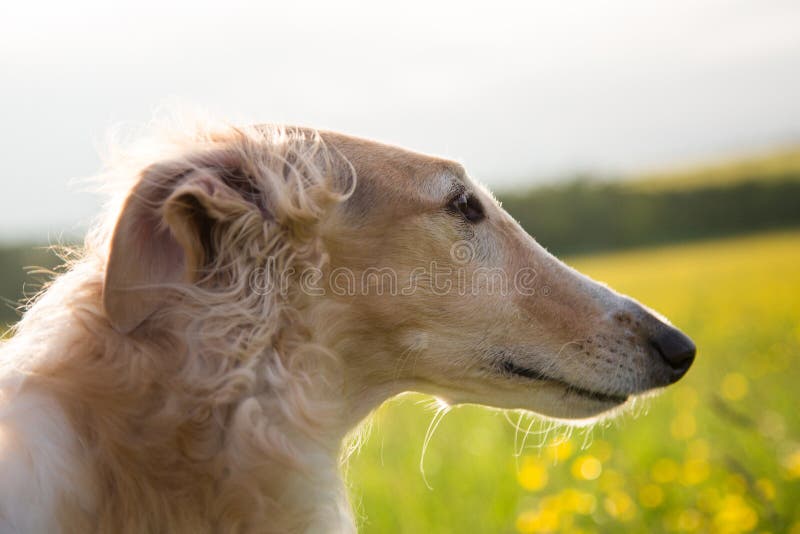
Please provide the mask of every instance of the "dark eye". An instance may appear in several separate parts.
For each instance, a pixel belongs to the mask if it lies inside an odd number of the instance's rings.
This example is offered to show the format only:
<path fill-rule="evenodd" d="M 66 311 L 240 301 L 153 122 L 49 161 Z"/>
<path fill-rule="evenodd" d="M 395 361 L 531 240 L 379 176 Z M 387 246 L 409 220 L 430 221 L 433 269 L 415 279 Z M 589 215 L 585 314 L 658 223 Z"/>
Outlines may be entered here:
<path fill-rule="evenodd" d="M 485 218 L 483 207 L 478 199 L 474 195 L 467 193 L 461 193 L 452 200 L 449 205 L 448 208 L 454 212 L 459 214 L 471 223 L 477 223 Z"/>

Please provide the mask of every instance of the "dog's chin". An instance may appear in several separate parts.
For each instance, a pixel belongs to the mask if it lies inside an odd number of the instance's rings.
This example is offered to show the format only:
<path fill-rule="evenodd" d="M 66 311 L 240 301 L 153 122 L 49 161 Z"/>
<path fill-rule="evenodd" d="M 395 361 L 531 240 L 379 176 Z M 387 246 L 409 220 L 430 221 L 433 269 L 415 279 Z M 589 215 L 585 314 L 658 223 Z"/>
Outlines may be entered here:
<path fill-rule="evenodd" d="M 633 393 L 608 392 L 574 385 L 564 380 L 551 377 L 540 372 L 520 367 L 509 362 L 501 366 L 498 379 L 504 381 L 502 407 L 523 409 L 535 412 L 546 417 L 576 424 L 588 422 L 618 414 L 634 399 Z"/>
<path fill-rule="evenodd" d="M 625 406 L 629 404 L 632 398 L 631 396 L 615 396 L 588 394 L 583 390 L 560 383 L 545 383 L 540 385 L 536 401 L 526 408 L 548 418 L 556 419 L 574 424 L 589 423 L 615 415 L 623 411 Z"/>
<path fill-rule="evenodd" d="M 414 390 L 433 394 L 447 405 L 474 404 L 502 409 L 521 410 L 534 413 L 547 419 L 554 420 L 573 426 L 586 426 L 618 415 L 625 411 L 641 395 L 615 396 L 605 396 L 587 395 L 583 390 L 577 389 L 559 382 L 535 381 L 500 380 L 489 382 L 484 380 L 472 387 L 464 387 L 464 382 L 458 386 L 438 387 L 435 392 L 420 387 Z"/>

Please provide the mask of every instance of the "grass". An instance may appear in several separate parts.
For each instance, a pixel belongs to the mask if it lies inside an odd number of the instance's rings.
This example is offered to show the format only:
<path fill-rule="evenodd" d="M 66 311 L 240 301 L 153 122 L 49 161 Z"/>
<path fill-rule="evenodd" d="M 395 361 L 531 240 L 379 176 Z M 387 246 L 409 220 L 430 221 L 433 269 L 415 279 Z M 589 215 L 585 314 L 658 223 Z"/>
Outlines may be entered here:
<path fill-rule="evenodd" d="M 789 232 L 573 259 L 572 265 L 661 311 L 694 338 L 700 350 L 695 365 L 681 382 L 650 402 L 639 417 L 626 416 L 608 425 L 573 432 L 534 421 L 523 448 L 524 433 L 513 429 L 519 415 L 468 406 L 454 408 L 442 421 L 424 456 L 425 476 L 420 471 L 420 455 L 426 429 L 433 415 L 428 398 L 411 394 L 385 405 L 375 414 L 372 433 L 362 451 L 350 461 L 348 477 L 362 532 L 432 533 L 437 532 L 800 532 L 800 365 L 800 232 Z M 520 424 L 525 430 L 532 419 L 523 417 Z"/>

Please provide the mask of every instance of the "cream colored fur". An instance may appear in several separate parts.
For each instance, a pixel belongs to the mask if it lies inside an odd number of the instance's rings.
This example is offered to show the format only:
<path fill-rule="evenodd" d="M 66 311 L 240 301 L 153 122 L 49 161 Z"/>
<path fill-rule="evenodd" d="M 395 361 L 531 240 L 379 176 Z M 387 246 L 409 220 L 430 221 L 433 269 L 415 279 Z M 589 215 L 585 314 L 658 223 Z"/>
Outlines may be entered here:
<path fill-rule="evenodd" d="M 664 370 L 651 360 L 645 337 L 661 322 L 638 304 L 569 269 L 541 248 L 455 163 L 356 138 L 306 129 L 263 126 L 199 131 L 156 144 L 156 152 L 116 164 L 105 180 L 122 188 L 68 266 L 35 301 L 3 345 L 0 408 L 0 532 L 346 532 L 355 530 L 338 464 L 343 437 L 385 399 L 407 390 L 432 393 L 451 403 L 475 402 L 499 407 L 522 408 L 560 419 L 586 419 L 618 408 L 628 396 L 669 383 Z M 474 225 L 448 210 L 449 195 L 462 188 L 482 203 L 486 219 Z M 483 272 L 530 275 L 524 291 L 492 291 Z M 476 285 L 477 291 L 438 291 L 431 272 L 459 273 Z M 340 292 L 341 275 L 363 284 L 349 292 Z M 536 370 L 537 377 L 509 372 L 511 363 Z M 379 269 L 389 269 L 387 281 L 413 290 L 383 287 Z"/>

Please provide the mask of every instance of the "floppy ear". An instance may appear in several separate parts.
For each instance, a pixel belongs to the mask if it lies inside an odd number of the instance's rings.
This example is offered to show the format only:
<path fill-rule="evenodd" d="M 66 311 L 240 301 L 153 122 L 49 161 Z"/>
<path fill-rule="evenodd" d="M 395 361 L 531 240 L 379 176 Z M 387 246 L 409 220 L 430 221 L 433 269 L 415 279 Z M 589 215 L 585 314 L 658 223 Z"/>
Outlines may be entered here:
<path fill-rule="evenodd" d="M 131 332 L 169 300 L 170 294 L 165 285 L 195 282 L 201 276 L 203 268 L 215 253 L 212 249 L 214 227 L 222 221 L 251 212 L 259 213 L 259 208 L 226 184 L 221 175 L 223 171 L 211 168 L 179 169 L 177 165 L 159 164 L 146 170 L 126 201 L 113 233 L 103 289 L 103 301 L 106 313 L 113 327 L 121 333 Z M 252 183 L 248 192 L 254 192 Z"/>

